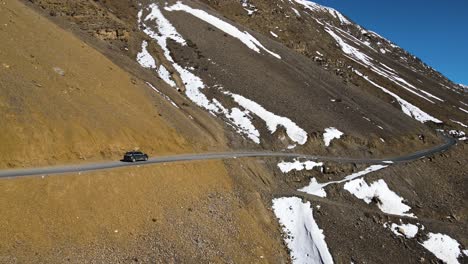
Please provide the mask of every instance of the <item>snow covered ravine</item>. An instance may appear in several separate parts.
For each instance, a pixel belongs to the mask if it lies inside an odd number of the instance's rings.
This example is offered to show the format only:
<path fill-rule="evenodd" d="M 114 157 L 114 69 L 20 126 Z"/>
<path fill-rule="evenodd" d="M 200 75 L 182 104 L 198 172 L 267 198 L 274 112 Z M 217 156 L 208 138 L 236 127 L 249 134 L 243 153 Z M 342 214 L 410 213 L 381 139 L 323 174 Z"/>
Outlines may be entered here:
<path fill-rule="evenodd" d="M 234 127 L 235 131 L 258 144 L 261 144 L 261 136 L 258 128 L 254 126 L 252 121 L 255 115 L 265 122 L 267 128 L 273 135 L 281 125 L 285 129 L 287 134 L 292 142 L 302 145 L 307 142 L 308 136 L 306 132 L 294 122 L 288 118 L 277 115 L 267 110 L 259 104 L 249 99 L 237 94 L 219 88 L 226 98 L 230 98 L 237 107 L 227 108 L 216 98 L 210 99 L 202 92 L 207 88 L 203 80 L 192 72 L 193 69 L 185 68 L 175 62 L 167 45 L 168 40 L 172 40 L 182 46 L 187 46 L 186 42 L 183 37 L 163 14 L 158 4 L 152 3 L 138 12 L 138 22 L 142 30 L 151 38 L 155 40 L 162 50 L 167 61 L 171 63 L 185 85 L 185 94 L 190 100 L 200 107 L 205 109 L 215 116 L 224 116 L 226 121 Z M 237 28 L 218 18 L 213 16 L 202 10 L 194 9 L 180 2 L 170 7 L 165 7 L 165 11 L 182 11 L 187 12 L 237 38 L 248 47 L 259 53 L 261 49 L 278 58 L 281 57 L 267 49 L 257 40 L 248 33 L 239 31 Z M 155 69 L 161 79 L 171 86 L 176 88 L 176 85 L 168 71 L 163 65 L 157 66 L 157 62 L 148 50 L 148 43 L 144 41 L 141 49 L 136 58 L 142 67 L 151 69 Z"/>
<path fill-rule="evenodd" d="M 281 225 L 285 234 L 285 241 L 291 252 L 290 253 L 293 264 L 305 264 L 322 263 L 326 264 L 333 263 L 333 259 L 330 253 L 323 234 L 323 232 L 318 226 L 313 216 L 313 211 L 309 202 L 303 203 L 301 199 L 296 197 L 286 197 L 282 198 L 273 199 L 273 210 Z"/>

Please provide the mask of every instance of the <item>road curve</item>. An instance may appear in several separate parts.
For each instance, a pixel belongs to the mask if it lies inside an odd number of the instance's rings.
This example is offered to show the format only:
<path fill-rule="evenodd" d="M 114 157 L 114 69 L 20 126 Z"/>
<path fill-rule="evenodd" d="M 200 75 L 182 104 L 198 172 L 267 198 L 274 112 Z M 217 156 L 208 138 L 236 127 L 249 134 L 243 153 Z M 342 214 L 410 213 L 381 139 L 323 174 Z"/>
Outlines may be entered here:
<path fill-rule="evenodd" d="M 125 167 L 147 165 L 151 164 L 190 161 L 217 160 L 223 159 L 244 158 L 278 157 L 285 158 L 301 158 L 318 161 L 330 161 L 342 163 L 375 164 L 403 163 L 412 161 L 441 152 L 445 151 L 458 142 L 454 139 L 444 135 L 445 140 L 444 144 L 432 148 L 401 156 L 379 159 L 357 158 L 333 157 L 281 152 L 255 151 L 225 152 L 219 153 L 200 153 L 155 157 L 144 162 L 130 163 L 118 161 L 111 161 L 98 163 L 94 163 L 74 165 L 68 165 L 49 167 L 32 168 L 22 169 L 0 170 L 0 179 L 23 177 L 30 176 L 43 176 L 55 174 L 74 173 L 109 169 Z"/>

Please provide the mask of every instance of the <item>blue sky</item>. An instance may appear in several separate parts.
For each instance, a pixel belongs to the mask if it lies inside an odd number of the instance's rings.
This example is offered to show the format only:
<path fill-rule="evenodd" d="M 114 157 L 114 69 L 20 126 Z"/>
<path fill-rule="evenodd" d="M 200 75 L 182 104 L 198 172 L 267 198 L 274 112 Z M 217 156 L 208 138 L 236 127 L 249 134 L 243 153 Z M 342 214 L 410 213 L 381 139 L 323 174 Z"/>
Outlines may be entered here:
<path fill-rule="evenodd" d="M 390 40 L 421 59 L 426 63 L 442 73 L 454 82 L 468 85 L 468 0 L 450 0 L 446 1 L 434 0 L 348 0 L 312 0 L 314 2 L 337 9 L 357 23 L 366 28 L 376 32 Z"/>

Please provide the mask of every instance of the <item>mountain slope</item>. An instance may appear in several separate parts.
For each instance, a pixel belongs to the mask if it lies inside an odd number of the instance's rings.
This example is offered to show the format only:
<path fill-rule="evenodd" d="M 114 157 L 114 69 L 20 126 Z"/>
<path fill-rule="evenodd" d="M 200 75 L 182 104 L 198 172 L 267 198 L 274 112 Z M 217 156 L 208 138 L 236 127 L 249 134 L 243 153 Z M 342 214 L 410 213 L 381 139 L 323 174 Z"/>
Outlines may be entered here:
<path fill-rule="evenodd" d="M 25 166 L 61 163 L 74 160 L 93 160 L 105 158 L 119 158 L 123 151 L 135 148 L 143 149 L 151 154 L 176 153 L 190 151 L 194 148 L 177 132 L 173 120 L 183 120 L 190 125 L 177 128 L 191 130 L 195 136 L 197 131 L 187 121 L 189 117 L 178 112 L 171 103 L 155 94 L 153 89 L 146 83 L 125 72 L 92 48 L 54 26 L 50 27 L 47 21 L 38 17 L 17 14 L 4 8 L 1 23 L 5 25 L 0 33 L 2 41 L 0 83 L 2 90 L 0 97 L 2 117 L 1 125 L 2 129 L 0 149 L 0 166 Z M 199 144 L 203 144 L 203 140 L 210 138 L 199 135 Z"/>
<path fill-rule="evenodd" d="M 239 1 L 226 1 L 220 2 L 207 0 L 206 3 L 225 14 L 228 18 L 248 26 L 314 60 L 323 68 L 338 75 L 346 82 L 350 82 L 359 86 L 375 96 L 383 97 L 387 101 L 400 101 L 388 93 L 382 92 L 381 85 L 434 118 L 417 118 L 414 113 L 408 113 L 417 119 L 434 121 L 441 120 L 449 127 L 459 127 L 449 119 L 461 120 L 466 119 L 466 115 L 461 111 L 453 111 L 453 108 L 463 107 L 463 103 L 467 101 L 466 94 L 455 84 L 417 58 L 376 33 L 366 30 L 353 22 L 335 10 L 318 5 L 312 2 L 300 0 L 288 1 L 246 1 L 257 10 L 250 14 L 243 9 Z M 395 108 L 403 108 L 402 103 L 394 102 Z M 368 77 L 372 82 L 365 79 L 359 72 Z"/>
<path fill-rule="evenodd" d="M 379 157 L 398 156 L 441 144 L 443 140 L 435 130 L 442 130 L 461 140 L 452 149 L 408 164 L 360 165 L 298 159 L 238 159 L 204 163 L 164 164 L 93 173 L 45 178 L 45 185 L 40 180 L 5 181 L 5 208 L 19 200 L 26 201 L 0 219 L 8 227 L 0 230 L 11 244 L 18 233 L 24 241 L 33 235 L 37 244 L 46 243 L 51 251 L 42 251 L 37 261 L 58 260 L 55 249 L 59 245 L 69 251 L 78 246 L 82 251 L 75 254 L 79 262 L 95 259 L 109 248 L 117 248 L 115 256 L 98 258 L 104 262 L 134 261 L 131 252 L 138 252 L 136 259 L 149 262 L 193 262 L 286 263 L 290 261 L 378 263 L 384 260 L 394 263 L 444 260 L 434 249 L 442 248 L 437 239 L 442 237 L 452 245 L 450 256 L 455 263 L 464 260 L 462 250 L 467 246 L 466 169 L 466 95 L 460 87 L 389 41 L 357 25 L 336 10 L 301 0 L 152 1 L 32 0 L 24 2 L 48 20 L 42 19 L 28 10 L 24 17 L 36 17 L 22 31 L 48 32 L 54 39 L 30 34 L 24 43 L 14 45 L 18 30 L 5 31 L 5 39 L 12 38 L 7 49 L 23 55 L 9 58 L 9 66 L 15 62 L 27 64 L 20 59 L 29 55 L 23 51 L 37 41 L 39 51 L 52 45 L 57 51 L 55 56 L 66 58 L 66 65 L 53 70 L 60 61 L 41 51 L 42 74 L 22 77 L 19 67 L 10 82 L 18 89 L 5 89 L 4 97 L 29 100 L 28 109 L 18 117 L 31 118 L 35 112 L 47 117 L 42 130 L 35 130 L 36 122 L 9 121 L 8 126 L 20 124 L 27 133 L 37 132 L 46 140 L 34 141 L 23 135 L 18 141 L 23 152 L 37 148 L 65 153 L 51 159 L 37 156 L 17 156 L 11 166 L 37 164 L 82 162 L 73 151 L 80 150 L 68 137 L 63 140 L 64 149 L 47 143 L 69 129 L 85 147 L 90 159 L 118 159 L 120 151 L 140 146 L 152 154 L 234 150 L 279 151 L 343 157 Z M 70 225 L 71 218 L 53 229 L 54 239 L 46 234 L 47 223 L 56 223 L 62 214 L 48 214 L 48 210 L 70 214 L 83 213 L 88 220 L 78 227 L 91 230 L 83 243 Z M 56 104 L 66 115 L 82 117 L 83 128 L 96 132 L 100 140 L 89 141 L 77 125 L 56 116 L 51 106 Z M 39 230 L 29 229 L 31 221 L 17 225 L 7 219 L 17 219 L 22 212 L 34 212 L 35 202 L 45 199 L 52 204 L 40 204 L 32 222 L 41 221 Z M 24 83 L 38 77 L 51 79 L 43 93 L 28 97 Z M 57 96 L 61 88 L 85 83 L 95 93 Z M 9 254 L 31 260 L 34 256 L 21 253 L 25 247 L 8 247 Z M 61 193 L 71 187 L 90 191 L 75 204 L 76 192 Z M 100 222 L 113 226 L 113 218 L 121 220 L 117 233 Z M 4 152 L 15 151 L 15 145 L 3 143 Z M 126 235 L 120 227 L 127 225 L 134 231 Z M 4 8 L 9 20 L 15 21 L 14 13 Z M 149 220 L 148 210 L 160 216 Z M 81 41 L 85 42 L 86 52 L 81 52 Z M 48 128 L 59 128 L 64 127 L 50 134 Z M 82 108 L 104 110 L 84 112 Z M 66 194 L 66 203 L 57 202 Z M 406 230 L 417 231 L 413 238 Z M 73 72 L 86 77 L 82 81 Z M 91 156 L 103 149 L 103 155 Z M 122 234 L 122 240 L 112 235 Z M 101 87 L 93 81 L 102 81 Z"/>
<path fill-rule="evenodd" d="M 216 161 L 210 161 L 127 168 L 88 173 L 77 173 L 33 178 L 5 179 L 0 182 L 0 206 L 3 212 L 0 218 L 0 263 L 82 263 L 87 262 L 118 263 L 139 262 L 148 263 L 220 261 L 224 262 L 251 263 L 263 256 L 264 260 L 287 259 L 273 215 L 265 207 L 259 192 L 267 187 L 253 188 L 260 180 L 233 181 L 233 175 L 247 179 L 253 174 L 261 175 L 268 181 L 273 181 L 258 164 Z M 0 109 L 1 115 L 0 165 L 3 169 L 9 167 L 67 164 L 113 159 L 118 161 L 125 151 L 138 147 L 151 154 L 201 152 L 214 148 L 223 149 L 223 132 L 215 121 L 206 121 L 202 127 L 140 79 L 119 67 L 92 47 L 33 11 L 18 1 L 9 1 L 0 5 L 0 43 Z M 242 194 L 237 190 L 240 183 L 245 183 Z"/>

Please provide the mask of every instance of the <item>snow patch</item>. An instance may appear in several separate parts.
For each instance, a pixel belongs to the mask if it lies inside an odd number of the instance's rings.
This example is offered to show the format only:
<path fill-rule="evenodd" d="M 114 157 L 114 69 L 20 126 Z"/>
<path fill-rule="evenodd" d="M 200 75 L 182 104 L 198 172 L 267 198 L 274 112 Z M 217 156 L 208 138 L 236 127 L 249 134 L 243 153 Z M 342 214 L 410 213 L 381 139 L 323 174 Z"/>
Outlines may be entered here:
<path fill-rule="evenodd" d="M 403 224 L 397 225 L 399 224 L 392 223 L 390 227 L 391 231 L 397 236 L 403 236 L 409 239 L 414 238 L 418 232 L 419 229 L 418 226 L 411 224 Z"/>
<path fill-rule="evenodd" d="M 279 163 L 278 162 L 278 166 L 283 173 L 288 173 L 293 170 L 298 171 L 307 170 L 311 170 L 315 168 L 315 167 L 319 167 L 323 166 L 323 163 L 321 162 L 308 161 L 302 162 L 298 160 L 293 161 L 295 162 L 287 162 L 283 161 Z"/>
<path fill-rule="evenodd" d="M 287 134 L 291 140 L 301 145 L 306 144 L 308 136 L 306 132 L 295 123 L 288 118 L 276 115 L 268 111 L 257 103 L 240 95 L 227 92 L 225 94 L 231 95 L 234 100 L 241 106 L 259 117 L 266 122 L 267 127 L 272 134 L 275 133 L 279 125 L 285 128 Z"/>
<path fill-rule="evenodd" d="M 321 194 L 323 194 L 322 189 L 323 191 L 326 186 L 333 184 L 337 184 L 353 180 L 359 177 L 361 177 L 373 172 L 380 170 L 387 167 L 386 165 L 372 165 L 364 170 L 347 176 L 342 180 L 336 181 L 332 181 L 325 183 L 318 183 L 316 179 L 312 177 L 311 181 L 308 186 L 305 187 L 300 190 L 312 195 Z"/>
<path fill-rule="evenodd" d="M 453 120 L 452 119 L 449 121 L 453 121 L 452 122 L 457 124 L 463 127 L 468 128 L 468 126 L 463 123 L 459 121 Z"/>
<path fill-rule="evenodd" d="M 142 67 L 147 68 L 152 68 L 152 69 L 156 68 L 156 62 L 152 56 L 148 51 L 147 48 L 148 44 L 147 41 L 143 41 L 142 44 L 142 49 L 137 55 L 137 61 Z"/>
<path fill-rule="evenodd" d="M 162 80 L 166 82 L 166 83 L 172 87 L 176 87 L 177 86 L 175 82 L 172 79 L 170 72 L 162 65 L 160 65 L 158 69 L 158 74 Z"/>
<path fill-rule="evenodd" d="M 372 65 L 372 58 L 358 50 L 358 49 L 348 44 L 339 36 L 329 28 L 328 27 L 324 30 L 331 36 L 332 36 L 341 48 L 344 53 L 349 55 L 365 64 L 369 66 Z"/>
<path fill-rule="evenodd" d="M 290 8 L 293 10 L 297 17 L 301 17 L 301 16 L 298 10 L 292 7 Z"/>
<path fill-rule="evenodd" d="M 290 251 L 292 263 L 297 264 L 322 263 L 326 264 L 333 263 L 333 259 L 330 253 L 323 234 L 323 230 L 320 229 L 313 217 L 313 211 L 310 202 L 303 203 L 302 200 L 296 197 L 277 198 L 273 200 L 273 210 L 280 223 L 285 234 L 285 241 Z"/>
<path fill-rule="evenodd" d="M 423 111 L 419 108 L 413 105 L 399 96 L 383 87 L 370 80 L 368 76 L 363 75 L 363 74 L 356 70 L 354 72 L 358 75 L 363 78 L 376 87 L 380 89 L 387 94 L 391 96 L 397 100 L 401 107 L 403 112 L 407 115 L 413 118 L 422 123 L 428 122 L 430 121 L 436 123 L 443 123 L 442 121 L 434 117 Z"/>
<path fill-rule="evenodd" d="M 324 198 L 328 195 L 327 194 L 324 188 L 320 186 L 315 177 L 313 178 L 312 178 L 308 186 L 305 187 L 298 190 L 299 191 L 303 192 L 320 197 Z"/>
<path fill-rule="evenodd" d="M 466 137 L 466 133 L 462 131 L 458 130 L 451 130 L 447 132 L 449 133 L 449 134 L 454 137 L 461 141 L 463 141 L 467 139 Z"/>
<path fill-rule="evenodd" d="M 208 99 L 202 90 L 206 88 L 204 82 L 189 69 L 183 67 L 175 63 L 167 46 L 168 38 L 183 46 L 187 45 L 185 40 L 177 31 L 171 23 L 163 15 L 157 4 L 153 3 L 138 12 L 138 21 L 140 26 L 147 35 L 155 40 L 163 51 L 165 57 L 172 65 L 179 75 L 185 86 L 185 93 L 188 98 L 198 106 L 207 110 L 213 115 L 223 114 L 230 121 L 237 132 L 244 135 L 256 143 L 260 143 L 260 136 L 259 132 L 252 123 L 252 115 L 256 115 L 265 121 L 270 132 L 273 133 L 277 130 L 278 126 L 283 126 L 291 140 L 301 145 L 306 143 L 307 139 L 307 133 L 288 118 L 276 115 L 268 111 L 257 103 L 242 96 L 225 91 L 224 94 L 233 98 L 240 107 L 235 107 L 231 109 L 226 109 L 217 99 Z M 190 13 L 199 18 L 210 23 L 230 34 L 238 37 L 248 46 L 259 52 L 259 47 L 266 50 L 260 43 L 246 32 L 241 32 L 234 27 L 219 19 L 210 15 L 204 11 L 191 8 L 179 2 L 171 7 L 166 7 L 167 11 L 180 10 Z M 142 43 L 142 49 L 137 59 L 143 67 L 156 68 L 156 64 L 147 50 L 148 42 Z M 176 87 L 176 83 L 172 80 L 169 72 L 162 64 L 158 69 L 158 73 L 163 80 L 171 86 Z M 147 11 L 149 14 L 143 17 L 143 11 Z"/>
<path fill-rule="evenodd" d="M 323 6 L 313 2 L 304 0 L 293 0 L 297 3 L 302 5 L 307 9 L 311 10 L 312 11 L 319 11 L 328 13 L 333 17 L 339 20 L 341 24 L 351 24 L 351 22 L 338 11 L 332 8 Z"/>
<path fill-rule="evenodd" d="M 407 213 L 411 208 L 403 203 L 403 199 L 394 192 L 390 190 L 384 180 L 379 180 L 374 182 L 370 185 L 367 184 L 364 179 L 359 179 L 348 182 L 344 185 L 344 189 L 348 191 L 358 198 L 364 200 L 368 205 L 375 199 L 378 201 L 377 206 L 385 213 L 403 216 L 414 217 L 416 216 L 411 213 Z"/>
<path fill-rule="evenodd" d="M 427 97 L 430 97 L 439 101 L 444 102 L 440 97 L 435 96 L 430 93 L 416 87 L 409 83 L 397 74 L 395 70 L 382 63 L 378 63 L 379 67 L 373 63 L 374 59 L 363 53 L 358 49 L 350 45 L 344 41 L 341 37 L 328 27 L 326 27 L 325 30 L 338 44 L 341 48 L 344 53 L 350 56 L 345 56 L 362 65 L 367 68 L 368 66 L 374 72 L 391 81 L 409 92 L 430 102 L 433 103 L 435 102 Z M 362 44 L 366 45 L 366 43 L 360 40 L 349 34 L 349 33 L 338 28 L 334 28 L 338 31 L 344 36 L 358 44 L 363 43 Z"/>
<path fill-rule="evenodd" d="M 259 132 L 252 123 L 248 114 L 248 112 L 241 111 L 239 108 L 232 108 L 230 113 L 226 113 L 226 115 L 235 125 L 239 133 L 246 135 L 249 138 L 253 141 L 258 144 L 260 143 L 260 134 Z"/>
<path fill-rule="evenodd" d="M 461 107 L 459 107 L 460 110 L 466 113 L 468 113 L 468 110 L 465 109 Z"/>
<path fill-rule="evenodd" d="M 277 58 L 277 59 L 281 59 L 281 56 L 267 49 L 255 38 L 246 31 L 243 32 L 238 29 L 232 25 L 202 10 L 192 8 L 178 1 L 177 3 L 169 7 L 165 7 L 165 11 L 183 11 L 188 13 L 210 24 L 235 38 L 239 39 L 244 45 L 258 53 L 260 53 L 260 49 L 262 49 L 271 55 Z"/>
<path fill-rule="evenodd" d="M 459 263 L 458 258 L 461 254 L 460 248 L 460 244 L 454 239 L 446 235 L 438 233 L 438 234 L 433 233 L 428 234 L 429 239 L 420 244 L 432 253 L 439 259 L 446 263 L 451 264 Z"/>
<path fill-rule="evenodd" d="M 170 97 L 160 91 L 154 86 L 151 83 L 147 82 L 146 83 L 147 85 L 159 94 L 166 100 L 174 106 L 174 107 L 179 108 L 180 108 Z"/>
<path fill-rule="evenodd" d="M 344 135 L 344 133 L 333 127 L 331 127 L 325 129 L 325 133 L 323 135 L 325 146 L 329 147 L 332 140 L 342 138 L 340 137 Z"/>

